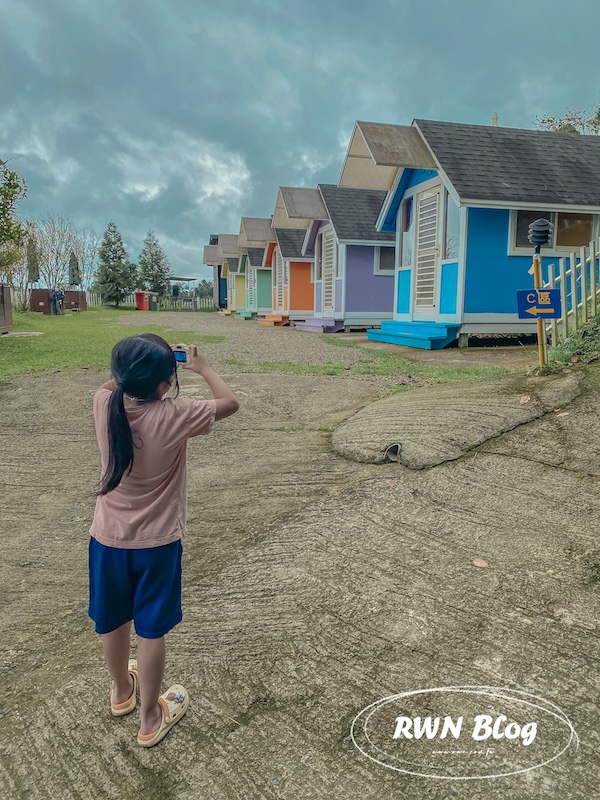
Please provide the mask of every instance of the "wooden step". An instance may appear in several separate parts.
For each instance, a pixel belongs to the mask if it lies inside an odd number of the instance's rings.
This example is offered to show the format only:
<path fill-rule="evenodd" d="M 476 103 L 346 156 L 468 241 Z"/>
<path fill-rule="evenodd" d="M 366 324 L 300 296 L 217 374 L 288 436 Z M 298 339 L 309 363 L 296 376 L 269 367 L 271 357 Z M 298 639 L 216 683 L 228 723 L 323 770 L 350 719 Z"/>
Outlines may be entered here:
<path fill-rule="evenodd" d="M 277 314 L 268 314 L 263 318 L 258 318 L 258 324 L 264 326 L 282 326 L 289 325 L 289 316 L 285 315 Z"/>

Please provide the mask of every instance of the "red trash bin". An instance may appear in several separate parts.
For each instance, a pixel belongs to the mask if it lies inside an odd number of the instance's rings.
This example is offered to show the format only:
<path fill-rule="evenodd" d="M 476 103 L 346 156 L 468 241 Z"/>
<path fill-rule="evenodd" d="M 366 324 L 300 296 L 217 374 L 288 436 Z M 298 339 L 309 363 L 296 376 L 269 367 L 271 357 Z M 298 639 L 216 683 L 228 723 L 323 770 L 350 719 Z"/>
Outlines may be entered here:
<path fill-rule="evenodd" d="M 148 292 L 140 291 L 135 293 L 136 306 L 136 310 L 143 310 L 150 311 L 150 296 Z"/>

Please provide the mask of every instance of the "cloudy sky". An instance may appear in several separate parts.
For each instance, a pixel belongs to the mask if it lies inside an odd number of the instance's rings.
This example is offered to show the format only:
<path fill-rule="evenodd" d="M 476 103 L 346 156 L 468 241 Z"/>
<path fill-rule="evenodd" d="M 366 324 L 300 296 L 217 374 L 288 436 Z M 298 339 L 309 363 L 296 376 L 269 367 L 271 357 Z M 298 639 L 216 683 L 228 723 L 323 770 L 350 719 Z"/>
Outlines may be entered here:
<path fill-rule="evenodd" d="M 120 229 L 131 257 L 136 259 L 147 230 L 155 231 L 177 275 L 206 277 L 211 273 L 201 266 L 202 248 L 211 233 L 238 233 L 241 216 L 268 216 L 273 212 L 278 185 L 313 186 L 320 182 L 337 182 L 355 119 L 405 124 L 418 117 L 487 125 L 497 110 L 501 125 L 532 128 L 537 116 L 577 108 L 592 109 L 600 103 L 600 2 L 594 0 L 375 0 L 0 0 L 0 155 L 27 180 L 29 196 L 18 208 L 22 217 L 35 217 L 50 209 L 102 234 L 111 219 Z"/>

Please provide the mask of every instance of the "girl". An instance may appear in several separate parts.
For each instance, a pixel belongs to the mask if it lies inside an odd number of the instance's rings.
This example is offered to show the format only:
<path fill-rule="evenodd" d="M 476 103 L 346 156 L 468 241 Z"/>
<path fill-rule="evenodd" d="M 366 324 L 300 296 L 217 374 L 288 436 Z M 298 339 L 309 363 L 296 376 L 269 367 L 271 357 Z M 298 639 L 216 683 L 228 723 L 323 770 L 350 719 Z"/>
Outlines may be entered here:
<path fill-rule="evenodd" d="M 99 388 L 94 396 L 93 409 L 103 473 L 97 498 L 89 546 L 90 614 L 101 637 L 104 656 L 113 681 L 111 688 L 111 713 L 119 717 L 134 710 L 139 686 L 141 723 L 137 743 L 148 748 L 159 742 L 188 709 L 190 697 L 183 686 L 176 684 L 160 696 L 165 660 L 165 634 L 181 621 L 181 539 L 186 523 L 186 445 L 189 438 L 211 432 L 214 422 L 236 413 L 240 404 L 226 383 L 210 368 L 207 359 L 193 346 L 189 346 L 190 360 L 184 367 L 203 377 L 213 394 L 214 400 L 194 400 L 178 397 L 177 364 L 170 344 L 155 334 L 140 334 L 123 339 L 113 347 L 111 365 L 113 379 Z M 130 628 L 133 620 L 138 639 L 137 660 L 129 660 Z M 162 399 L 174 382 L 177 390 L 176 398 Z"/>

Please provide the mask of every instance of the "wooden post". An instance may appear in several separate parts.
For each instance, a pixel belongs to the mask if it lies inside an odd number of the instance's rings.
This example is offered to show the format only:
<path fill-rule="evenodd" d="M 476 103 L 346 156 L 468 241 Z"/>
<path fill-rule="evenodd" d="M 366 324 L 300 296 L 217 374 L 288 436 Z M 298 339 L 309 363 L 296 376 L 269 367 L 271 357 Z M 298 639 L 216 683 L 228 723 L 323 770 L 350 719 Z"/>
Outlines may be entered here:
<path fill-rule="evenodd" d="M 546 362 L 545 331 L 544 321 L 539 317 L 537 320 L 537 335 L 538 341 L 539 363 L 540 367 L 544 367 Z M 537 291 L 543 288 L 542 279 L 541 258 L 539 252 L 534 255 L 533 265 L 534 273 L 534 287 Z"/>

